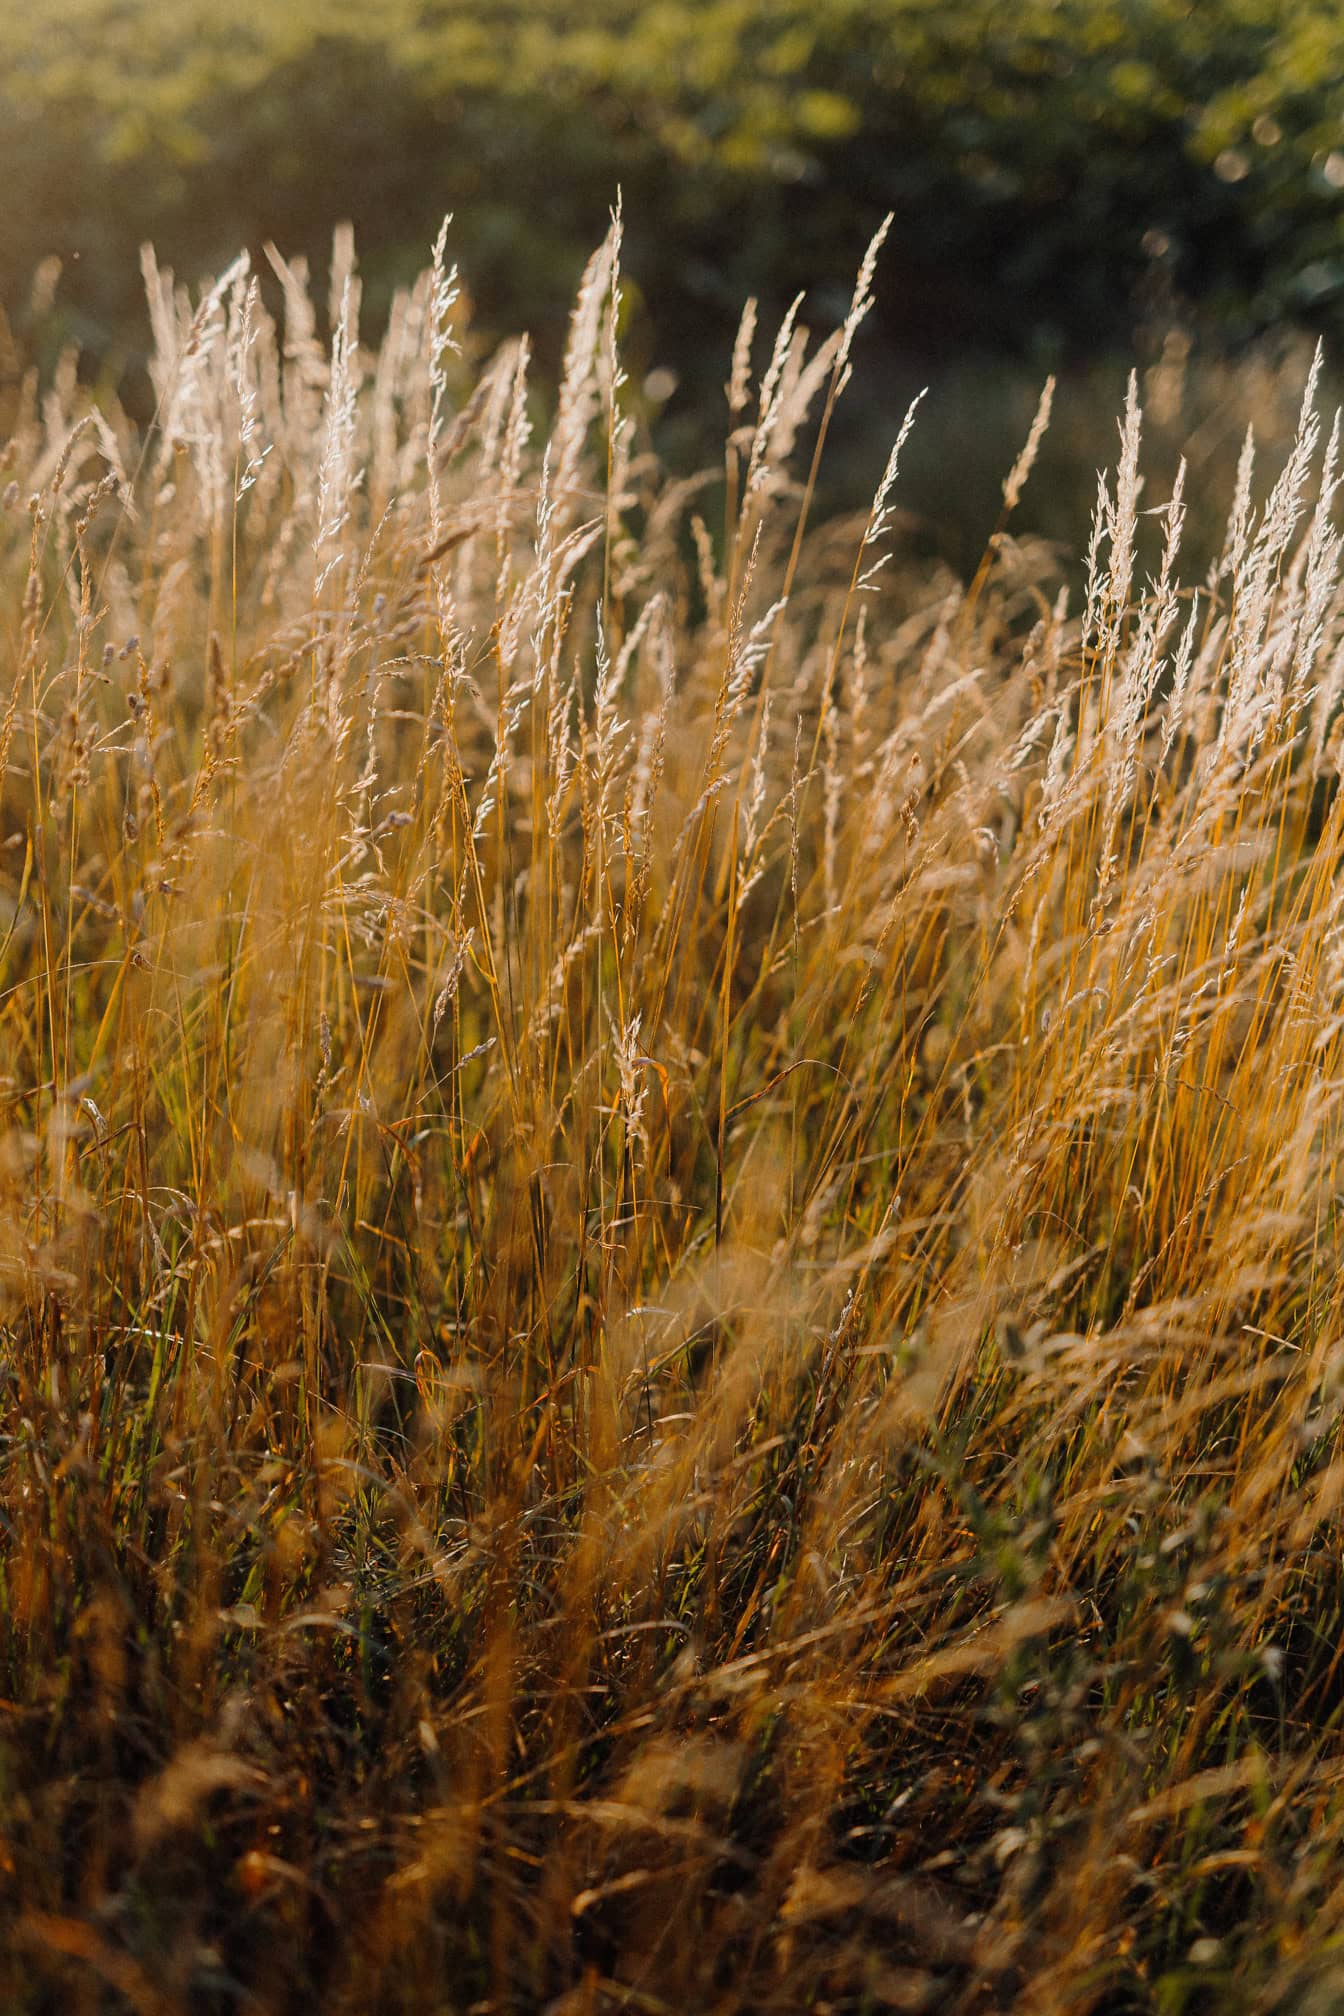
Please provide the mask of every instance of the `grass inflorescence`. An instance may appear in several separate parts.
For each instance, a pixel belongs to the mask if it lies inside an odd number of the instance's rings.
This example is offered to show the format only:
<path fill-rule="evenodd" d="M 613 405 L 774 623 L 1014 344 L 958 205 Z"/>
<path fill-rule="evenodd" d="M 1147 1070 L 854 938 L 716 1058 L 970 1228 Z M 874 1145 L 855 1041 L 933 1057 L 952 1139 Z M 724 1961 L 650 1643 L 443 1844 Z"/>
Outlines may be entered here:
<path fill-rule="evenodd" d="M 813 524 L 817 463 L 870 300 L 870 257 L 842 329 L 816 344 L 794 312 L 769 345 L 749 309 L 729 369 L 725 464 L 698 482 L 663 475 L 622 405 L 619 218 L 583 277 L 557 397 L 535 390 L 523 340 L 471 371 L 446 239 L 370 354 L 351 239 L 339 234 L 325 319 L 299 266 L 235 267 L 194 301 L 146 256 L 158 414 L 144 437 L 63 368 L 26 392 L 0 474 L 4 637 L 0 697 L 0 2003 L 13 2011 L 596 2010 L 1326 2010 L 1343 1993 L 1344 1821 L 1340 1205 L 1344 1025 L 1338 441 L 1307 382 L 1298 429 L 1266 474 L 1249 436 L 1221 550 L 1192 582 L 1181 571 L 1186 482 L 1147 498 L 1134 382 L 1075 592 L 1011 523 L 1051 402 L 1005 484 L 1004 520 L 968 584 L 901 562 L 896 451 L 863 520 Z"/>

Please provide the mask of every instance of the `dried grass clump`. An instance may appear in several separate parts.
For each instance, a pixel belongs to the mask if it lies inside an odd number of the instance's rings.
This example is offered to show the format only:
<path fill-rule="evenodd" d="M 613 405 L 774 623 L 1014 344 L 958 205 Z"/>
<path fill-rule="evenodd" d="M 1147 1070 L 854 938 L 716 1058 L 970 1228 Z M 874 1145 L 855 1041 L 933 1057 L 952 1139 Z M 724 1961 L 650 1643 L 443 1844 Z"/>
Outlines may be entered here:
<path fill-rule="evenodd" d="M 811 528 L 812 480 L 870 294 L 870 257 L 844 328 L 815 349 L 794 310 L 762 364 L 750 310 L 732 364 L 721 487 L 664 479 L 625 413 L 618 220 L 584 276 L 548 437 L 521 341 L 464 383 L 461 306 L 443 238 L 374 356 L 361 345 L 354 247 L 338 236 L 325 343 L 303 271 L 272 255 L 283 320 L 243 260 L 193 302 L 147 259 L 159 417 L 143 439 L 64 365 L 2 451 L 0 727 L 0 1519 L 0 2001 L 7 2010 L 1144 2010 L 1333 2008 L 1344 1919 L 1339 1170 L 1344 1060 L 1338 418 L 1322 450 L 1312 374 L 1295 439 L 1267 483 L 1248 439 L 1222 557 L 1194 587 L 1179 572 L 1184 495 L 1143 501 L 1136 389 L 1098 499 L 1080 608 L 1003 524 L 969 588 L 891 566 L 894 453 L 865 524 Z"/>

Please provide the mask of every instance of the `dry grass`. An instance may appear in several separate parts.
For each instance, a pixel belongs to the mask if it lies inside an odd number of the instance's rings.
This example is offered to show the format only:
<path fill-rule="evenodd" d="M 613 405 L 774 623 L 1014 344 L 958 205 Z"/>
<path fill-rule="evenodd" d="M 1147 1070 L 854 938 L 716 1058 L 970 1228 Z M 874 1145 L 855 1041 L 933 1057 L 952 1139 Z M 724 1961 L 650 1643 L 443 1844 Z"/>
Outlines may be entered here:
<path fill-rule="evenodd" d="M 1344 1057 L 1336 438 L 1322 452 L 1312 390 L 1271 480 L 1247 456 L 1221 563 L 1192 590 L 1179 574 L 1180 501 L 1142 501 L 1137 400 L 1098 505 L 1086 607 L 1070 609 L 1042 552 L 1000 534 L 968 588 L 879 567 L 893 538 L 886 481 L 866 525 L 810 527 L 810 477 L 867 299 L 819 350 L 788 324 L 767 359 L 745 323 L 729 384 L 732 432 L 717 489 L 664 480 L 621 416 L 618 226 L 585 275 L 549 441 L 541 446 L 523 344 L 462 384 L 460 308 L 442 247 L 375 357 L 359 347 L 353 252 L 338 239 L 327 349 L 300 273 L 285 270 L 282 333 L 241 267 L 192 305 L 149 265 L 160 409 L 148 440 L 86 405 L 72 368 L 25 402 L 4 458 L 0 1048 L 0 1519 L 0 2004 L 40 2011 L 1320 2010 L 1344 1996 L 1344 1784 L 1339 1166 Z"/>

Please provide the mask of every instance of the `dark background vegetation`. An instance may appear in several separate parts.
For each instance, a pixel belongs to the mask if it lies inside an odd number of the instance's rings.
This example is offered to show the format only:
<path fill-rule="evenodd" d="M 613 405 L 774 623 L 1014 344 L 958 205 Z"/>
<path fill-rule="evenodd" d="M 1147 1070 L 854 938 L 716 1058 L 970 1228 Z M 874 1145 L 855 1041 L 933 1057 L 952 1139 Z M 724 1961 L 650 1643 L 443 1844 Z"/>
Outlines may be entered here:
<path fill-rule="evenodd" d="M 394 286 L 416 270 L 445 210 L 483 335 L 531 331 L 543 367 L 555 367 L 575 280 L 620 184 L 626 212 L 626 358 L 664 454 L 691 463 L 718 437 L 727 353 L 744 298 L 758 294 L 767 323 L 800 288 L 818 328 L 842 315 L 860 250 L 886 211 L 894 212 L 869 355 L 830 460 L 839 503 L 873 476 L 848 450 L 887 430 L 915 389 L 931 380 L 934 395 L 907 461 L 906 503 L 978 539 L 1047 369 L 1077 376 L 1111 359 L 1096 412 L 1114 413 L 1122 363 L 1156 353 L 1172 325 L 1194 328 L 1201 347 L 1234 354 L 1267 329 L 1344 327 L 1344 8 L 1333 0 L 654 0 L 290 1 L 0 0 L 7 63 L 0 77 L 0 294 L 24 350 L 47 358 L 72 339 L 136 409 L 148 401 L 139 244 L 192 281 L 269 238 L 321 271 L 334 221 L 353 220 L 363 263 L 366 333 L 374 337 Z M 1073 538 L 1108 438 L 1091 441 L 1080 408 L 1035 510 L 1038 530 Z M 54 298 L 32 276 L 54 254 L 63 262 Z"/>
<path fill-rule="evenodd" d="M 502 327 L 560 316 L 619 179 L 627 189 L 631 258 L 666 340 L 682 349 L 735 318 L 745 292 L 846 287 L 856 245 L 888 208 L 898 219 L 885 298 L 888 327 L 903 345 L 1056 350 L 1120 333 L 1152 275 L 1213 311 L 1239 336 L 1289 313 L 1338 319 L 1344 307 L 1344 124 L 1338 0 L 909 0 L 476 0 L 469 6 L 421 0 L 292 0 L 284 7 L 128 0 L 4 0 L 6 63 L 0 143 L 8 212 L 0 272 L 7 300 L 20 300 L 33 266 L 53 250 L 81 267 L 62 284 L 72 330 L 99 349 L 140 340 L 134 251 L 147 234 L 187 273 L 220 261 L 243 239 L 320 252 L 336 215 L 354 218 L 374 277 L 385 288 L 418 258 L 443 209 L 455 209 L 463 252 L 488 319 Z"/>

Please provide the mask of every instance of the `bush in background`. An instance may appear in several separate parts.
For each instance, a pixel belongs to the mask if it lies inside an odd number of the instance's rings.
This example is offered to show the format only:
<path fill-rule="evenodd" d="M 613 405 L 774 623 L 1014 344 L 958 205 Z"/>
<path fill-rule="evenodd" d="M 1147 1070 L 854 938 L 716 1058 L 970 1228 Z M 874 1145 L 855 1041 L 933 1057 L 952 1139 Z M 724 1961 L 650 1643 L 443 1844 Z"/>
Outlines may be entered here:
<path fill-rule="evenodd" d="M 621 182 L 632 221 L 629 256 L 668 357 L 701 394 L 748 291 L 779 309 L 803 285 L 821 314 L 842 311 L 851 245 L 894 211 L 885 328 L 899 351 L 1088 349 L 1119 339 L 1154 300 L 1193 300 L 1236 337 L 1285 317 L 1337 321 L 1344 292 L 1344 135 L 1337 94 L 1339 0 L 1017 0 L 661 0 L 478 0 L 468 8 L 389 0 L 375 9 L 329 0 L 216 8 L 195 0 L 152 6 L 120 0 L 3 0 L 0 169 L 8 196 L 0 300 L 20 306 L 37 262 L 60 251 L 67 326 L 91 351 L 123 360 L 142 355 L 132 274 L 142 238 L 183 271 L 218 270 L 240 241 L 323 257 L 331 217 L 351 216 L 362 237 L 371 310 L 383 309 L 445 208 L 456 210 L 484 322 L 500 332 L 527 323 L 556 362 L 570 280 Z"/>

